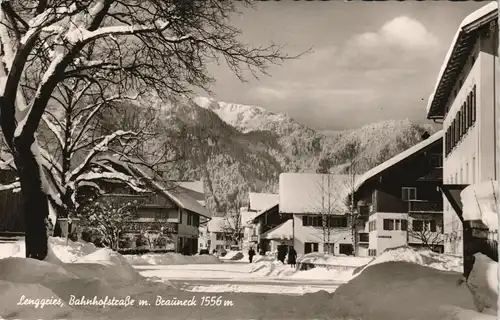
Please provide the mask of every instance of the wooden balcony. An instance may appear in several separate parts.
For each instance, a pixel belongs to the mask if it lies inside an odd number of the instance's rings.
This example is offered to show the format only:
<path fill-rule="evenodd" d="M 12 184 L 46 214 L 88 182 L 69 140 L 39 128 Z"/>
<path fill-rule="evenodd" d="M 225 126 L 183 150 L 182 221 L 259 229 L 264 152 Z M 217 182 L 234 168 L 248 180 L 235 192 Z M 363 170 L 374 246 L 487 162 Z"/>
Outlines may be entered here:
<path fill-rule="evenodd" d="M 125 232 L 137 232 L 151 230 L 155 230 L 160 231 L 163 227 L 163 234 L 178 234 L 178 223 L 171 222 L 153 221 L 134 221 L 132 222 L 126 222 L 125 229 L 124 227 Z"/>
<path fill-rule="evenodd" d="M 253 242 L 257 242 L 258 240 L 258 236 L 256 235 L 252 235 L 251 238 L 252 243 Z"/>
<path fill-rule="evenodd" d="M 437 201 L 417 200 L 410 200 L 409 203 L 409 207 L 408 212 L 411 213 L 438 213 L 443 212 L 443 202 L 441 201 Z"/>

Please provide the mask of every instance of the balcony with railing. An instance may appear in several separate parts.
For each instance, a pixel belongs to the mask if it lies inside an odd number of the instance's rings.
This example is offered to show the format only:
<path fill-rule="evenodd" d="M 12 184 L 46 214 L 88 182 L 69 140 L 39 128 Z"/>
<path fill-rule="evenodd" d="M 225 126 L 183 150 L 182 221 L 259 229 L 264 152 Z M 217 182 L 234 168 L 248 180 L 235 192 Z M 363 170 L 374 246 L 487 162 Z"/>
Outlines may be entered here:
<path fill-rule="evenodd" d="M 257 242 L 258 240 L 258 235 L 252 235 L 251 238 L 252 243 L 253 242 Z"/>
<path fill-rule="evenodd" d="M 410 200 L 409 203 L 409 207 L 408 212 L 411 213 L 436 213 L 443 212 L 443 202 L 441 201 L 416 200 Z"/>

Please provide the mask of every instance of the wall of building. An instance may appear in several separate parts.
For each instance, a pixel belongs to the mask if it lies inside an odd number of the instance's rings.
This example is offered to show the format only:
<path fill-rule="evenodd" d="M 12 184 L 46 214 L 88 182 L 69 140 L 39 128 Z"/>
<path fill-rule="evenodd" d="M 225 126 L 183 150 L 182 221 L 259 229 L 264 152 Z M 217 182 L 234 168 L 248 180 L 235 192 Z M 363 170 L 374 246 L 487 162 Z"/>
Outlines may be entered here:
<path fill-rule="evenodd" d="M 499 132 L 495 120 L 499 117 L 495 113 L 495 100 L 498 95 L 496 88 L 498 82 L 495 78 L 494 71 L 498 66 L 498 57 L 494 53 L 492 40 L 491 36 L 479 40 L 456 85 L 456 94 L 452 95 L 448 103 L 449 110 L 444 120 L 443 128 L 448 128 L 471 90 L 476 86 L 476 123 L 469 129 L 455 148 L 443 161 L 443 178 L 445 184 L 472 184 L 481 180 L 498 179 L 495 167 L 497 161 L 495 154 L 495 132 Z M 445 236 L 444 249 L 446 253 L 463 254 L 462 224 L 448 201 L 444 197 L 444 213 L 443 220 Z"/>
<path fill-rule="evenodd" d="M 398 213 L 378 212 L 370 217 L 370 221 L 375 221 L 375 231 L 371 231 L 369 236 L 370 238 L 369 249 L 376 250 L 376 255 L 379 255 L 389 248 L 393 248 L 407 244 L 407 232 L 402 230 L 384 230 L 384 219 L 403 220 L 408 219 L 408 213 Z"/>
<path fill-rule="evenodd" d="M 299 254 L 304 254 L 306 243 L 318 243 L 318 252 L 324 252 L 325 250 L 323 244 L 325 240 L 322 227 L 303 226 L 302 215 L 295 214 L 293 217 L 294 221 L 294 240 L 293 245 L 298 255 Z M 340 254 L 340 244 L 352 245 L 352 238 L 350 228 L 336 228 L 331 230 L 329 239 L 329 243 L 333 243 L 333 254 Z"/>

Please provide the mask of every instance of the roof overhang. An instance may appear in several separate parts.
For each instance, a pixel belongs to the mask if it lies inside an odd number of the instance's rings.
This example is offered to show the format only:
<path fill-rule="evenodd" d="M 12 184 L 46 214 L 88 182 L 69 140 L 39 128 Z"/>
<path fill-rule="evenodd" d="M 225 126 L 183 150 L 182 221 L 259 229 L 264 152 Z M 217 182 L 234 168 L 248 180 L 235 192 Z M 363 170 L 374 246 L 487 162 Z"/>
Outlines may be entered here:
<path fill-rule="evenodd" d="M 427 108 L 427 119 L 443 119 L 446 114 L 445 106 L 456 82 L 459 75 L 472 51 L 479 32 L 483 27 L 488 26 L 492 23 L 496 23 L 498 16 L 498 10 L 494 10 L 459 29 L 456 39 L 452 45 L 453 49 L 446 63 L 446 67 L 442 73 L 433 95 L 429 101 Z"/>
<path fill-rule="evenodd" d="M 277 203 L 259 212 L 252 220 L 253 223 L 257 223 L 257 219 L 261 216 L 268 213 L 270 211 L 279 206 L 279 203 Z"/>

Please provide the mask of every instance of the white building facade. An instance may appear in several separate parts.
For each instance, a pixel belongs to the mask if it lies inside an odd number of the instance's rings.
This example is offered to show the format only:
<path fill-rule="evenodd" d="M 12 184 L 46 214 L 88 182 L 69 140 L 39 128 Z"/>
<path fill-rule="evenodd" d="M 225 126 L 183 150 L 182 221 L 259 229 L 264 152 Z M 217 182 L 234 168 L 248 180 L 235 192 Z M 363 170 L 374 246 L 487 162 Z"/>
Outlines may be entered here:
<path fill-rule="evenodd" d="M 467 185 L 486 180 L 498 180 L 497 166 L 498 162 L 496 150 L 499 129 L 498 119 L 500 115 L 498 109 L 498 40 L 498 3 L 492 2 L 465 18 L 459 28 L 445 60 L 434 91 L 431 96 L 427 108 L 427 118 L 442 121 L 445 134 L 445 141 L 443 145 L 443 181 L 445 185 Z M 449 201 L 444 198 L 444 226 L 445 242 L 444 249 L 446 253 L 463 254 L 462 224 Z"/>
<path fill-rule="evenodd" d="M 341 175 L 301 173 L 281 173 L 279 180 L 279 212 L 285 214 L 293 214 L 292 230 L 293 246 L 298 254 L 305 254 L 313 252 L 325 252 L 335 254 L 344 254 L 349 255 L 353 253 L 353 243 L 350 229 L 347 222 L 346 211 L 343 200 L 347 193 L 344 183 L 347 177 Z"/>

